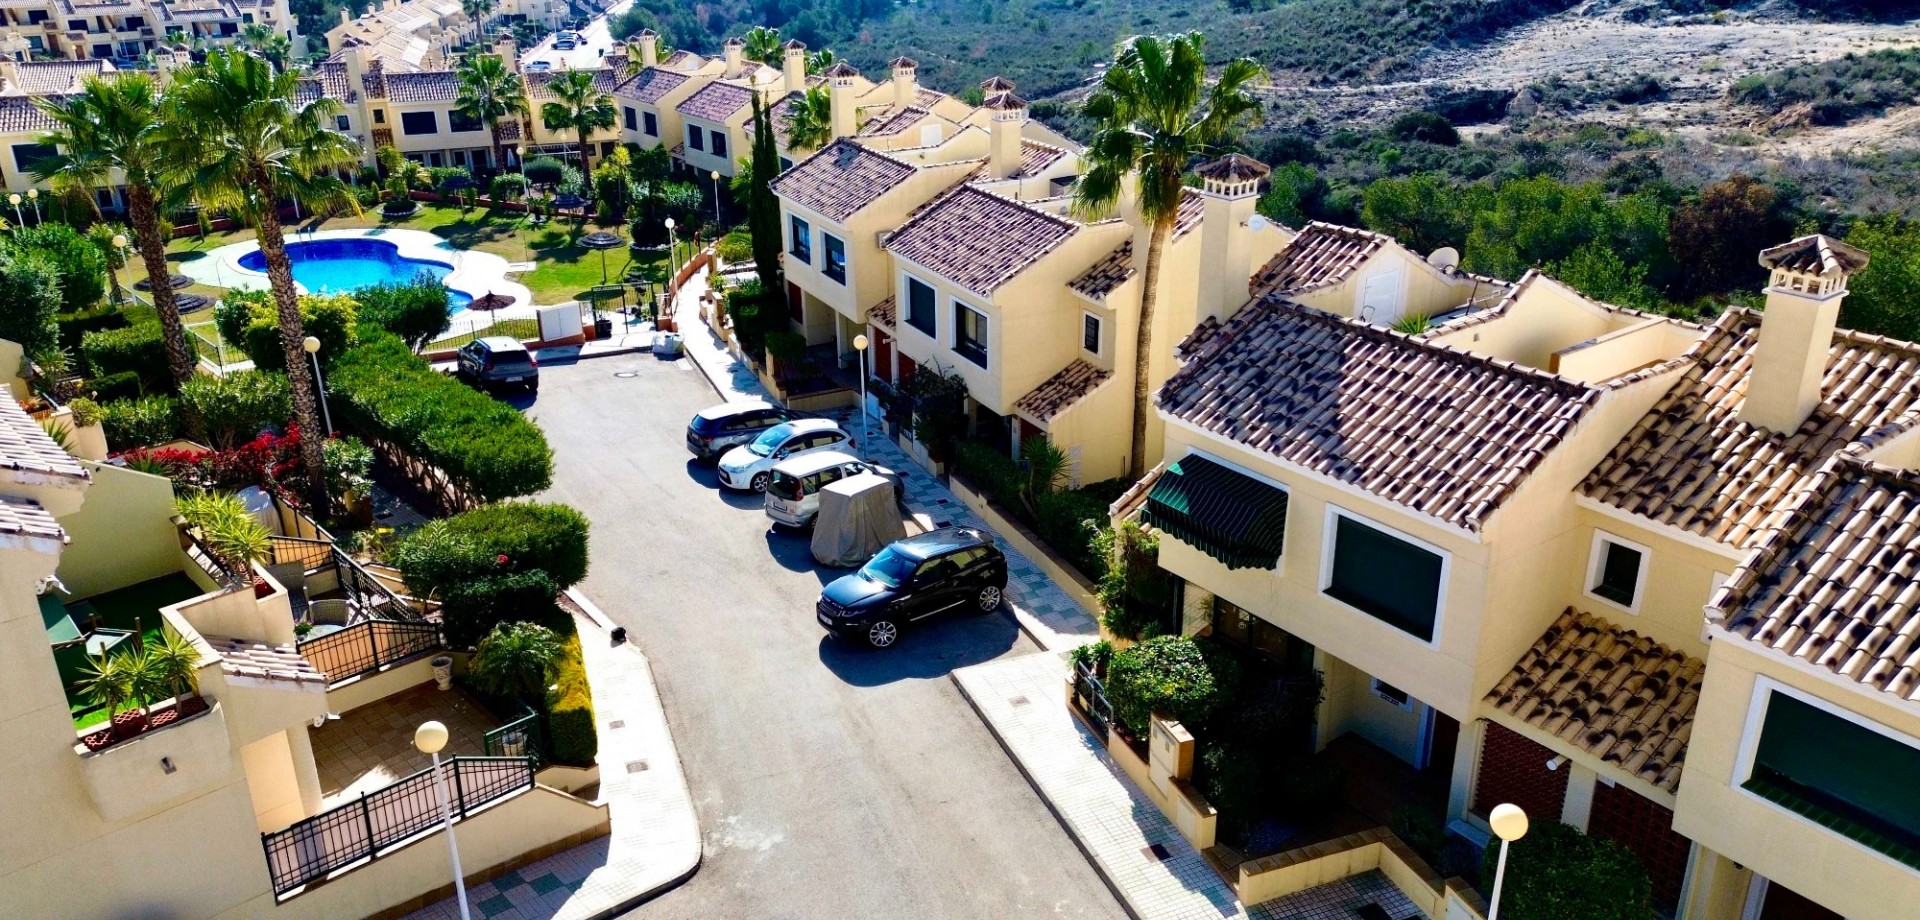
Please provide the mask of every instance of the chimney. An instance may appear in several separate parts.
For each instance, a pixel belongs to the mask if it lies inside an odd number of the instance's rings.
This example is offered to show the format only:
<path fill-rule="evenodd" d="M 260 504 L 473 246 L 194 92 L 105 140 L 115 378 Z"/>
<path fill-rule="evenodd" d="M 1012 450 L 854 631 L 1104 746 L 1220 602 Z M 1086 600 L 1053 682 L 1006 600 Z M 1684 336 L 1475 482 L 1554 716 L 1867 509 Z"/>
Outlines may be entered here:
<path fill-rule="evenodd" d="M 352 20 L 352 16 L 350 11 L 347 7 L 340 10 L 340 20 L 342 25 L 350 24 Z"/>
<path fill-rule="evenodd" d="M 363 44 L 355 44 L 347 47 L 342 57 L 347 69 L 349 91 L 356 91 L 359 99 L 372 98 L 367 90 L 367 77 L 371 56 L 371 49 Z"/>
<path fill-rule="evenodd" d="M 744 39 L 737 37 L 727 39 L 724 44 L 725 70 L 723 77 L 732 78 L 740 76 L 744 69 Z"/>
<path fill-rule="evenodd" d="M 1790 435 L 1799 429 L 1818 405 L 1833 334 L 1850 274 L 1867 267 L 1867 252 L 1817 233 L 1762 252 L 1758 262 L 1770 270 L 1765 306 L 1740 419 L 1780 435 Z"/>
<path fill-rule="evenodd" d="M 997 75 L 979 83 L 983 98 L 989 98 L 997 94 L 1012 92 L 1016 89 L 1016 85 L 1012 80 Z"/>
<path fill-rule="evenodd" d="M 806 45 L 796 39 L 788 41 L 782 45 L 783 55 L 784 90 L 788 93 L 799 92 L 803 93 L 807 90 L 806 75 Z"/>
<path fill-rule="evenodd" d="M 517 45 L 513 38 L 503 35 L 495 40 L 492 47 L 492 53 L 502 61 L 508 70 L 518 72 L 520 68 L 517 51 Z"/>
<path fill-rule="evenodd" d="M 1196 320 L 1210 316 L 1224 320 L 1249 298 L 1252 269 L 1249 219 L 1254 215 L 1261 181 L 1271 172 L 1264 164 L 1236 152 L 1202 165 L 1197 171 L 1202 181 L 1203 214 Z"/>
<path fill-rule="evenodd" d="M 824 71 L 829 86 L 832 133 L 834 140 L 856 134 L 858 126 L 853 95 L 856 82 L 860 76 L 858 70 L 841 60 Z"/>
<path fill-rule="evenodd" d="M 917 61 L 901 55 L 889 63 L 891 71 L 891 81 L 894 88 L 894 107 L 896 111 L 914 105 L 917 101 Z"/>
<path fill-rule="evenodd" d="M 639 44 L 641 51 L 641 61 L 643 67 L 652 67 L 658 65 L 658 33 L 650 28 L 643 29 L 636 35 L 634 40 Z"/>
<path fill-rule="evenodd" d="M 1005 91 L 986 98 L 981 107 L 991 112 L 988 172 L 993 178 L 1000 179 L 1012 177 L 1021 171 L 1023 162 L 1022 127 L 1028 120 L 1028 102 L 1010 91 Z"/>

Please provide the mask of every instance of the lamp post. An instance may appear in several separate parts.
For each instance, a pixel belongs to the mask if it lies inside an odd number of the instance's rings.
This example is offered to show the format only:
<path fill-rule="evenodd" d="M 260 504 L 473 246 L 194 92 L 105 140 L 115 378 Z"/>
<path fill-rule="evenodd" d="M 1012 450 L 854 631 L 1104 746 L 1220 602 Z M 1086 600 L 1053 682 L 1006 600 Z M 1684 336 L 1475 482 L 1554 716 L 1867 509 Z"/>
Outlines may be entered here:
<path fill-rule="evenodd" d="M 442 806 L 444 827 L 449 846 L 454 883 L 462 920 L 471 920 L 457 843 L 454 834 L 452 805 L 447 792 L 444 774 L 440 769 L 439 753 L 446 745 L 449 735 L 448 729 L 439 721 L 429 721 L 419 725 L 414 737 L 414 743 L 419 750 L 430 755 L 432 759 L 438 797 Z"/>
<path fill-rule="evenodd" d="M 30 188 L 27 193 L 27 197 L 32 204 L 34 212 L 36 216 L 36 224 L 42 223 L 42 216 L 38 204 L 38 199 L 40 194 L 37 188 Z"/>
<path fill-rule="evenodd" d="M 13 193 L 9 195 L 7 200 L 14 210 L 16 215 L 16 228 L 24 227 L 24 220 L 21 214 L 21 206 L 22 197 L 17 193 Z"/>
<path fill-rule="evenodd" d="M 1489 823 L 1494 833 L 1501 841 L 1488 916 L 1488 920 L 1497 920 L 1509 844 L 1523 837 L 1528 831 L 1529 822 L 1527 814 L 1518 806 L 1508 802 L 1495 807 L 1490 814 Z"/>
<path fill-rule="evenodd" d="M 109 273 L 112 284 L 114 301 L 118 302 L 124 299 L 124 292 L 118 279 L 118 269 L 124 258 L 128 240 L 126 235 L 117 233 L 111 238 L 110 243 L 114 250 L 114 260 L 109 263 Z"/>
<path fill-rule="evenodd" d="M 861 430 L 861 437 L 858 447 L 859 456 L 863 460 L 869 432 L 868 427 L 868 408 L 866 388 L 867 375 L 865 363 L 865 354 L 870 344 L 867 335 L 859 334 L 854 338 L 853 343 L 857 357 L 857 373 L 859 377 L 861 397 L 860 406 L 862 423 Z"/>
<path fill-rule="evenodd" d="M 322 433 L 323 437 L 327 434 L 332 432 L 330 413 L 326 399 L 324 381 L 318 359 L 317 354 L 321 347 L 321 342 L 317 337 L 309 336 L 303 340 L 303 348 L 309 355 L 313 365 L 316 386 L 323 414 L 323 423 L 328 431 Z"/>
<path fill-rule="evenodd" d="M 715 233 L 717 238 L 720 230 L 720 226 L 723 220 L 721 213 L 720 190 L 720 174 L 715 170 L 710 172 L 710 176 L 713 186 L 715 196 L 716 218 L 716 224 Z"/>
<path fill-rule="evenodd" d="M 672 216 L 664 219 L 664 226 L 669 236 L 669 274 L 666 286 L 667 294 L 669 301 L 667 308 L 670 312 L 677 306 L 671 302 L 677 292 L 677 242 L 674 231 L 676 225 Z"/>

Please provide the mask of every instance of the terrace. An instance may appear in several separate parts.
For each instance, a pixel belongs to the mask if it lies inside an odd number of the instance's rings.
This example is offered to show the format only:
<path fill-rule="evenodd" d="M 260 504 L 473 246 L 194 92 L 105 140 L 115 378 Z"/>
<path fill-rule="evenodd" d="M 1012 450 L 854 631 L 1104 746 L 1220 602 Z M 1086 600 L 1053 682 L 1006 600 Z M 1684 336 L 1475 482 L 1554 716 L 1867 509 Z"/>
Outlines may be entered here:
<path fill-rule="evenodd" d="M 422 684 L 344 713 L 310 733 L 323 795 L 323 809 L 333 808 L 431 767 L 431 758 L 414 747 L 413 736 L 419 725 L 432 719 L 440 722 L 449 729 L 449 741 L 442 757 L 484 755 L 485 734 L 501 722 L 477 700 L 457 687 L 442 692 L 430 684 Z"/>

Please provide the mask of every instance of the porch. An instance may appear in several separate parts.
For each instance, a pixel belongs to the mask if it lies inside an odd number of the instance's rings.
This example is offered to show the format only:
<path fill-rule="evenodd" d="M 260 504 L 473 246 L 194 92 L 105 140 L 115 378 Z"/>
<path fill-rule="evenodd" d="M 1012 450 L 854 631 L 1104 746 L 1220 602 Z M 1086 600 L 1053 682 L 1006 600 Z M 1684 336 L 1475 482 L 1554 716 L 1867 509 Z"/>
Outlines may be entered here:
<path fill-rule="evenodd" d="M 344 713 L 310 733 L 323 796 L 322 809 L 330 809 L 431 767 L 432 759 L 414 746 L 413 732 L 425 721 L 438 721 L 447 726 L 450 737 L 441 757 L 484 755 L 486 733 L 502 721 L 458 687 L 442 692 L 429 682 Z"/>

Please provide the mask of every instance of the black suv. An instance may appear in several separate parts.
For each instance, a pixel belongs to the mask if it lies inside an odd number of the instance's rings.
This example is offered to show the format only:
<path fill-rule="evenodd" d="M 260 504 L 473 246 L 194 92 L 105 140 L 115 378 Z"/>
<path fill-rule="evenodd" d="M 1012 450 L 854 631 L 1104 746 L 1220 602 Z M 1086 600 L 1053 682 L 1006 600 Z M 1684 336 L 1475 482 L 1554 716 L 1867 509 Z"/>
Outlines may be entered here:
<path fill-rule="evenodd" d="M 482 389 L 495 389 L 507 386 L 521 387 L 530 392 L 538 391 L 539 377 L 537 358 L 520 342 L 510 337 L 491 336 L 475 340 L 459 350 L 456 359 L 456 375 L 461 379 Z"/>
<path fill-rule="evenodd" d="M 1000 608 L 1008 575 L 1005 557 L 986 534 L 974 528 L 948 527 L 892 543 L 854 574 L 840 578 L 827 585 L 817 603 L 817 619 L 835 637 L 860 637 L 876 649 L 895 645 L 904 626 L 950 610 L 964 609 L 983 614 Z"/>

